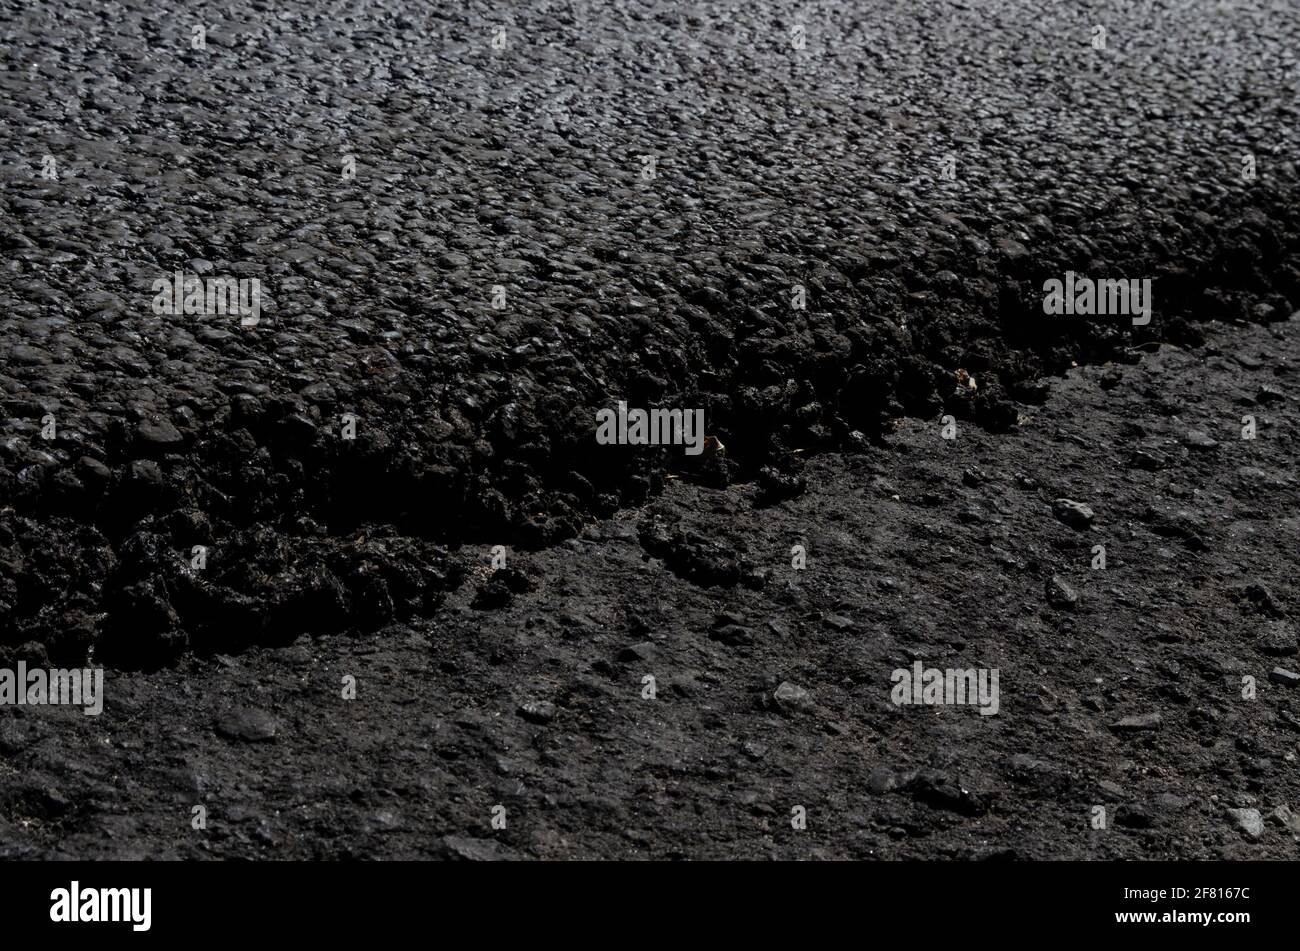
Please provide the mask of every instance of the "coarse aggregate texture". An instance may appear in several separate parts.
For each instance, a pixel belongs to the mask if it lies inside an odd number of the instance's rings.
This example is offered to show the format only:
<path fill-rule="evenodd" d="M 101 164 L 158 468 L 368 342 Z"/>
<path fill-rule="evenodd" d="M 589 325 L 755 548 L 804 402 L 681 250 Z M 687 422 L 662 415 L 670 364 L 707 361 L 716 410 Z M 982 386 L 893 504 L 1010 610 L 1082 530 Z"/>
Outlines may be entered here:
<path fill-rule="evenodd" d="M 876 439 L 894 417 L 948 412 L 1000 431 L 1043 394 L 1043 378 L 1149 338 L 1195 343 L 1197 313 L 1284 320 L 1300 298 L 1296 251 L 1297 9 L 1290 3 L 930 3 L 564 4 L 229 3 L 183 6 L 164 18 L 140 3 L 6 3 L 0 34 L 0 610 L 7 643 L 43 642 L 59 655 L 155 665 L 183 652 L 291 637 L 320 623 L 368 627 L 429 608 L 459 576 L 444 547 L 473 539 L 546 546 L 661 490 L 665 474 L 684 471 L 714 486 L 761 471 L 776 495 L 798 485 L 796 451 Z M 621 399 L 634 406 L 700 407 L 726 455 L 594 447 L 594 412 Z M 1155 316 L 1150 326 L 1042 314 L 1042 280 L 1066 272 L 1154 279 Z M 179 272 L 262 281 L 262 322 L 245 328 L 234 315 L 155 314 L 153 282 Z M 187 570 L 195 544 L 209 547 L 204 575 Z"/>
<path fill-rule="evenodd" d="M 304 636 L 288 646 L 185 659 L 157 673 L 108 670 L 100 716 L 65 707 L 0 706 L 0 858 L 471 858 L 1294 859 L 1300 827 L 1300 695 L 1269 672 L 1298 669 L 1294 553 L 1299 542 L 1300 326 L 1272 326 L 1209 322 L 1205 347 L 1163 346 L 1135 365 L 1074 368 L 1006 435 L 964 426 L 947 442 L 928 421 L 907 420 L 877 448 L 811 459 L 802 496 L 765 505 L 754 482 L 715 488 L 673 478 L 657 499 L 586 526 L 579 536 L 538 552 L 508 551 L 506 568 L 493 573 L 487 546 L 465 546 L 474 576 L 431 614 L 366 635 Z M 999 669 L 999 713 L 985 717 L 975 706 L 895 706 L 891 673 L 920 661 L 926 667 Z M 1094 513 L 1088 526 L 1070 526 L 1055 514 L 1063 497 Z M 1245 415 L 1256 418 L 1256 439 L 1241 438 Z M 792 828 L 795 806 L 805 809 L 806 829 Z"/>
<path fill-rule="evenodd" d="M 153 7 L 139 3 L 0 0 L 0 664 L 108 664 L 105 712 L 0 705 L 0 857 L 1288 858 L 1300 833 L 1295 686 L 1296 400 L 1300 291 L 1300 9 L 1293 3 L 1185 2 L 538 3 L 254 2 Z M 722 451 L 597 446 L 595 414 L 617 404 L 700 409 Z M 893 705 L 889 674 L 914 663 L 1001 671 L 1001 712 Z M 1067 274 L 1152 281 L 1152 321 L 1044 314 L 1042 284 Z M 154 282 L 176 274 L 260 281 L 261 317 L 156 312 Z"/>

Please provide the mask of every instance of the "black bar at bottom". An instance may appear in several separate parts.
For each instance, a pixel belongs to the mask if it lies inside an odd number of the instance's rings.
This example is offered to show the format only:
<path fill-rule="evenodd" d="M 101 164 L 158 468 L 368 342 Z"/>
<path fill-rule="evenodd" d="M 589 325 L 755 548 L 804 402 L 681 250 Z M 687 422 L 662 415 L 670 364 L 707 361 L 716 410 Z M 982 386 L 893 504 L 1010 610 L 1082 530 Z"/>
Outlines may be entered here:
<path fill-rule="evenodd" d="M 703 933 L 718 927 L 731 938 L 781 924 L 820 929 L 834 922 L 869 928 L 872 938 L 907 939 L 973 923 L 1007 929 L 1050 927 L 1050 935 L 1168 935 L 1181 941 L 1195 932 L 1217 940 L 1291 929 L 1295 867 L 1287 863 L 1004 863 L 939 864 L 555 863 L 545 868 L 527 864 L 67 863 L 0 864 L 0 899 L 7 937 L 47 933 L 53 936 L 151 938 L 291 935 L 297 940 L 368 936 L 478 921 L 496 936 L 514 931 L 537 938 L 554 929 L 608 936 L 610 924 L 651 934 L 671 926 Z"/>

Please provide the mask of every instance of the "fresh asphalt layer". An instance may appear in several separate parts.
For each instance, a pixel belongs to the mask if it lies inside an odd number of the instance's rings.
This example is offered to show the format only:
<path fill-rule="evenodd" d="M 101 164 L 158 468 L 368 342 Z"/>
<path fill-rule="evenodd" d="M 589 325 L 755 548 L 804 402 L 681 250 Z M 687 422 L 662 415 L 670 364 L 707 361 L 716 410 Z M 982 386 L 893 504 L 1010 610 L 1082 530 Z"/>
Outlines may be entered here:
<path fill-rule="evenodd" d="M 1206 339 L 1231 361 L 1236 334 L 1264 340 L 1300 306 L 1300 220 L 1296 167 L 1300 10 L 1288 3 L 1124 3 L 590 4 L 225 3 L 192 5 L 163 17 L 146 4 L 0 2 L 0 661 L 165 669 L 158 683 L 201 684 L 178 674 L 256 646 L 310 652 L 313 638 L 406 630 L 441 643 L 428 626 L 467 600 L 478 618 L 542 596 L 546 581 L 513 566 L 481 579 L 494 544 L 548 558 L 583 532 L 687 491 L 700 506 L 752 490 L 757 509 L 734 513 L 738 529 L 795 505 L 809 532 L 825 530 L 804 495 L 863 490 L 820 452 L 896 460 L 898 430 L 1012 441 L 1071 365 L 1123 367 L 1166 344 L 1203 356 Z M 719 587 L 768 597 L 764 558 L 714 558 L 716 539 L 651 519 L 639 523 L 638 549 L 686 587 L 680 597 L 711 618 Z M 597 413 L 618 405 L 702 410 L 707 451 L 597 444 Z M 13 794 L 4 804 L 18 849 L 58 850 L 61 835 L 98 836 L 99 798 Z M 1070 275 L 1150 283 L 1151 319 L 1044 312 L 1044 283 Z M 240 313 L 197 313 L 160 287 L 226 278 L 244 282 Z M 437 677 L 471 678 L 466 693 L 495 703 L 516 654 L 505 650 L 480 668 L 441 660 Z M 1221 802 L 1260 795 L 1231 776 L 1205 814 L 1207 834 L 1137 852 L 1214 853 Z M 987 594 L 980 610 L 1001 612 L 987 557 L 943 577 L 945 591 Z M 898 765 L 895 786 L 979 818 L 962 793 Z M 1184 367 L 1177 385 L 1222 393 L 1237 373 L 1231 362 L 1199 379 Z M 1182 399 L 1158 373 L 1127 411 Z M 1088 434 L 1118 425 L 1105 401 L 1080 407 Z M 1051 821 L 1019 853 L 1068 851 Z M 1269 621 L 1286 626 L 1289 588 L 1266 587 Z M 719 854 L 751 854 L 753 842 L 724 822 Z M 1284 380 L 1291 364 L 1278 347 L 1249 358 Z M 668 848 L 649 824 L 647 851 L 697 855 L 689 836 Z M 861 781 L 838 761 L 825 767 L 846 796 Z M 184 721 L 141 704 L 136 714 L 163 731 Z M 319 747 L 287 762 L 306 777 L 326 754 Z M 256 651 L 262 678 L 283 677 L 277 653 Z M 599 799 L 600 772 L 563 778 Z M 220 735 L 264 734 L 255 712 Z M 1213 637 L 1239 637 L 1243 621 L 1217 618 Z M 1031 480 L 1060 460 L 1037 458 L 1019 468 Z M 1267 746 L 1226 724 L 1207 734 Z M 615 847 L 579 837 L 575 849 L 616 855 Z M 913 558 L 921 543 L 902 535 L 894 557 Z M 790 663 L 809 663 L 797 641 L 781 646 Z M 1286 387 L 1253 401 L 1290 407 Z M 927 840 L 896 854 L 947 854 Z M 1031 756 L 1051 740 L 1016 737 Z M 842 839 L 828 854 L 863 854 Z"/>

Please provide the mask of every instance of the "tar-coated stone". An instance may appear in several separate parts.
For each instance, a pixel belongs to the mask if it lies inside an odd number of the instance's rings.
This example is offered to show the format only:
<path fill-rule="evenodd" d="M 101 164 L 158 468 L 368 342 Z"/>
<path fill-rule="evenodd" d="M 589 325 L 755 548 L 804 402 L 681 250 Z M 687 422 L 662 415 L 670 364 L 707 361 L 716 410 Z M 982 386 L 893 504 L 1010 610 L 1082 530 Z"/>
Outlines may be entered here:
<path fill-rule="evenodd" d="M 1086 504 L 1065 498 L 1060 498 L 1053 501 L 1052 506 L 1053 515 L 1060 521 L 1073 528 L 1082 530 L 1090 527 L 1095 517 L 1092 508 Z"/>
<path fill-rule="evenodd" d="M 1160 729 L 1163 721 L 1159 712 L 1125 717 L 1111 724 L 1111 729 L 1117 732 L 1135 732 L 1154 731 Z"/>

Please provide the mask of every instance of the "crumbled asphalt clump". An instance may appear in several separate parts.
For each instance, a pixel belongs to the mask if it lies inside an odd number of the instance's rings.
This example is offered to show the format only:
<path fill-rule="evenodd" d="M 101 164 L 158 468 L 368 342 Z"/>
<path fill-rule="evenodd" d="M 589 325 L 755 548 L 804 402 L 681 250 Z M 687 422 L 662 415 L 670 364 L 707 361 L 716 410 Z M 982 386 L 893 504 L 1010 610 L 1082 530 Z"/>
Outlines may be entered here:
<path fill-rule="evenodd" d="M 738 585 L 754 589 L 763 588 L 767 577 L 745 554 L 701 532 L 666 521 L 652 514 L 638 524 L 638 536 L 647 555 L 662 559 L 668 569 L 680 576 L 704 587 L 732 588 Z"/>
<path fill-rule="evenodd" d="M 515 595 L 535 590 L 535 582 L 523 571 L 515 567 L 503 567 L 495 570 L 477 587 L 473 607 L 488 610 L 503 607 L 511 603 Z"/>
<path fill-rule="evenodd" d="M 338 538 L 317 534 L 287 534 L 266 526 L 230 531 L 217 547 L 185 546 L 195 538 L 206 541 L 206 533 L 191 534 L 187 513 L 175 512 L 166 519 L 147 518 L 115 547 L 95 529 L 80 525 L 54 536 L 57 545 L 50 547 L 51 529 L 21 518 L 13 523 L 30 531 L 7 539 L 0 525 L 0 544 L 5 570 L 1 583 L 14 641 L 38 636 L 47 641 L 52 658 L 62 663 L 81 663 L 94 648 L 98 660 L 126 666 L 163 663 L 187 649 L 227 651 L 256 644 L 289 643 L 302 633 L 324 633 L 349 628 L 366 631 L 436 608 L 445 592 L 459 583 L 461 567 L 442 547 L 398 534 L 383 526 Z"/>

